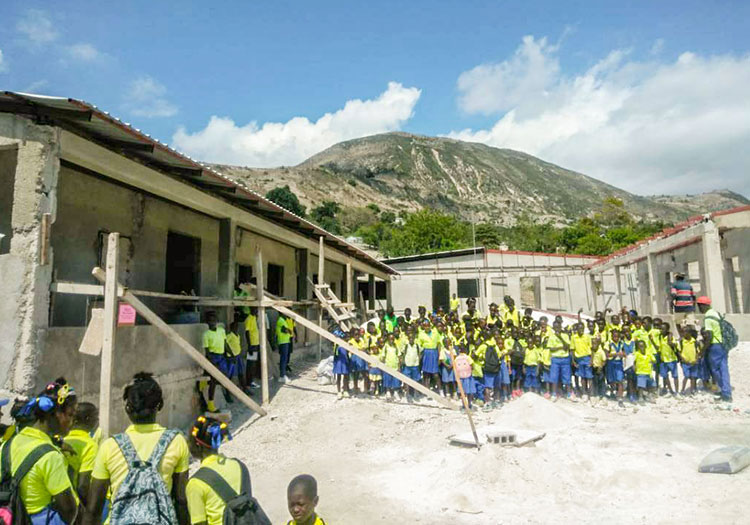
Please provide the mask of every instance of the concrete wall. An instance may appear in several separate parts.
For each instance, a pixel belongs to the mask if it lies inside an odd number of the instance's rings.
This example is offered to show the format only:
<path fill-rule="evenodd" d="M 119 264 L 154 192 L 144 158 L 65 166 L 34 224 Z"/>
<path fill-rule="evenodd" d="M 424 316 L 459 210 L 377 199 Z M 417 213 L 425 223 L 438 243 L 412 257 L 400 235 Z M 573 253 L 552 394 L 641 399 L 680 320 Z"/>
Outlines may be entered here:
<path fill-rule="evenodd" d="M 185 428 L 198 413 L 198 400 L 195 387 L 197 379 L 203 375 L 201 371 L 187 355 L 155 328 L 150 326 L 118 327 L 113 369 L 112 428 L 116 431 L 126 428 L 128 421 L 123 407 L 122 390 L 136 372 L 145 371 L 154 373 L 164 393 L 165 405 L 159 416 L 159 422 L 167 426 Z M 79 354 L 78 349 L 86 328 L 66 327 L 48 329 L 40 342 L 41 355 L 34 391 L 41 390 L 46 383 L 62 375 L 75 387 L 81 399 L 99 405 L 100 357 Z M 188 325 L 171 325 L 175 330 L 195 346 L 199 348 L 202 333 L 207 327 L 203 324 Z"/>
<path fill-rule="evenodd" d="M 52 273 L 50 264 L 39 265 L 42 214 L 49 212 L 54 219 L 56 192 L 56 182 L 59 165 L 59 130 L 50 127 L 32 125 L 28 120 L 7 114 L 0 114 L 0 149 L 17 149 L 11 222 L 12 237 L 9 252 L 0 256 L 0 301 L 3 305 L 0 317 L 0 327 L 3 335 L 0 340 L 0 386 L 16 392 L 28 391 L 34 385 L 37 357 L 36 349 L 40 332 L 46 327 L 49 305 L 49 285 Z"/>
<path fill-rule="evenodd" d="M 200 289 L 195 291 L 200 295 L 217 295 L 219 221 L 209 217 L 94 176 L 63 167 L 60 171 L 58 186 L 58 207 L 51 238 L 54 256 L 55 280 L 96 283 L 91 274 L 92 267 L 102 264 L 106 248 L 100 246 L 100 240 L 106 240 L 107 232 L 119 232 L 121 236 L 120 279 L 125 285 L 137 289 L 165 292 L 167 236 L 170 231 L 198 238 L 201 243 Z M 53 326 L 81 326 L 86 322 L 87 296 L 55 294 L 52 321 Z M 145 302 L 161 315 L 174 311 L 176 304 L 152 299 Z"/>
<path fill-rule="evenodd" d="M 745 227 L 724 232 L 722 240 L 722 255 L 726 263 L 734 257 L 738 257 L 739 272 L 734 272 L 730 264 L 725 264 L 725 285 L 729 294 L 734 294 L 736 299 L 726 301 L 734 308 L 727 308 L 731 312 L 750 314 L 750 227 Z"/>

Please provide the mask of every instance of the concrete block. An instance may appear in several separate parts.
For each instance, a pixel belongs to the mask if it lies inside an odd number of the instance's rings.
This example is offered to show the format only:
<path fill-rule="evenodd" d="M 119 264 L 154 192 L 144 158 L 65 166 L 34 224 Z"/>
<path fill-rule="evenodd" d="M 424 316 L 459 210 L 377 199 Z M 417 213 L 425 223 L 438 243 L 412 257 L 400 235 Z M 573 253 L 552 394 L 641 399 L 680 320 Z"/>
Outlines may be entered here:
<path fill-rule="evenodd" d="M 712 473 L 733 474 L 739 472 L 750 465 L 750 448 L 741 446 L 727 446 L 715 450 L 708 454 L 701 462 L 698 470 L 702 473 Z"/>
<path fill-rule="evenodd" d="M 495 444 L 500 444 L 506 446 L 515 446 L 516 440 L 516 433 L 511 431 L 490 431 L 486 433 L 486 435 L 489 442 Z"/>

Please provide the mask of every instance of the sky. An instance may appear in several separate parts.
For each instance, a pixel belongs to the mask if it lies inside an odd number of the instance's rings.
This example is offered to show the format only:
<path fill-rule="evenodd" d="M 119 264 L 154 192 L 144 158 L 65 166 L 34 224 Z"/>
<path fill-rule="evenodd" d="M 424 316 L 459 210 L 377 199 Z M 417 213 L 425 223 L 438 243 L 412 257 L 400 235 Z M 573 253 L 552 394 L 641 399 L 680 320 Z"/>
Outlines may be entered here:
<path fill-rule="evenodd" d="M 293 165 L 340 141 L 390 131 L 449 137 L 520 150 L 639 194 L 683 194 L 727 188 L 750 197 L 750 1 L 658 1 L 601 2 L 581 1 L 335 1 L 213 2 L 132 0 L 113 7 L 109 2 L 4 0 L 0 33 L 0 89 L 83 99 L 199 160 L 259 167 Z"/>

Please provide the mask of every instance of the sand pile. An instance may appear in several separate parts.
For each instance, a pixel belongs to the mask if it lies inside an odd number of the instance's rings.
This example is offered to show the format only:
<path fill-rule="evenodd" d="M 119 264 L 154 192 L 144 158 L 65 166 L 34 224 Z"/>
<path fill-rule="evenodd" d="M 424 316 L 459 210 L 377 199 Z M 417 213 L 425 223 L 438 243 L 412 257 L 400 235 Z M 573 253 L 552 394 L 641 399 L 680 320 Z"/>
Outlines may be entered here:
<path fill-rule="evenodd" d="M 579 419 L 561 402 L 555 403 L 533 393 L 524 393 L 522 397 L 508 404 L 501 409 L 495 420 L 495 424 L 509 428 L 527 428 L 541 431 L 569 426 Z"/>

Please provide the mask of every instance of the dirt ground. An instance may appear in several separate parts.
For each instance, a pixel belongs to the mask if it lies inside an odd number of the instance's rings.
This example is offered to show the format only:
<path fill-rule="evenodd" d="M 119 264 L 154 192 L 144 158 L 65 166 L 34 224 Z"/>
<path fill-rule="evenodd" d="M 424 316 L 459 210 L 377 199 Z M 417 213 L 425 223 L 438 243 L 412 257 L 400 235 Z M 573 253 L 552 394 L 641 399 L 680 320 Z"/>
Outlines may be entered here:
<path fill-rule="evenodd" d="M 476 413 L 477 424 L 547 432 L 543 440 L 521 449 L 486 444 L 480 451 L 449 445 L 448 436 L 469 431 L 466 415 L 425 401 L 416 405 L 372 399 L 336 399 L 335 386 L 318 386 L 313 361 L 296 361 L 296 369 L 308 368 L 289 385 L 281 387 L 272 400 L 269 417 L 259 418 L 237 411 L 234 424 L 242 428 L 223 453 L 243 459 L 252 473 L 254 493 L 276 524 L 288 521 L 285 490 L 292 476 L 307 472 L 318 478 L 320 495 L 319 514 L 331 524 L 423 523 L 427 524 L 576 523 L 747 523 L 750 494 L 750 468 L 736 475 L 700 474 L 696 469 L 702 458 L 715 448 L 733 444 L 750 445 L 750 342 L 731 352 L 730 364 L 735 400 L 730 411 L 705 394 L 691 399 L 661 398 L 653 405 L 619 408 L 613 401 L 593 406 L 588 402 L 548 401 L 531 393 L 496 410 Z"/>

